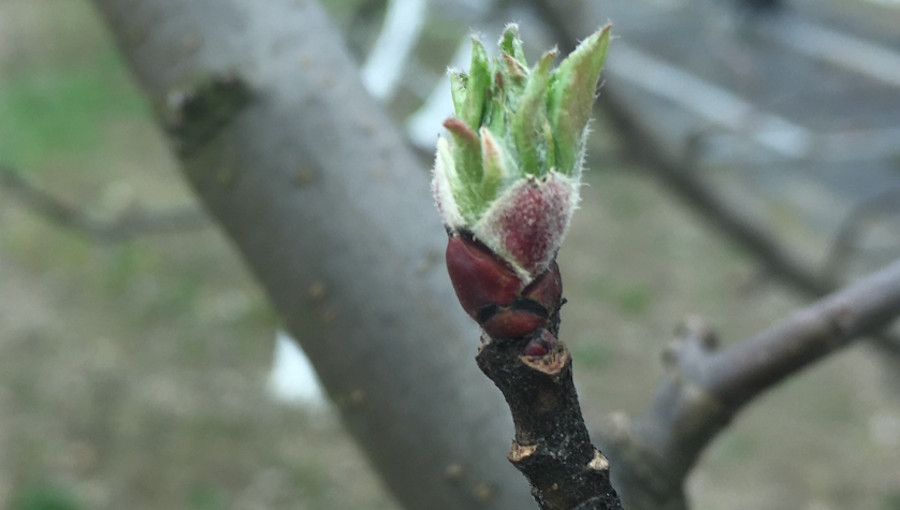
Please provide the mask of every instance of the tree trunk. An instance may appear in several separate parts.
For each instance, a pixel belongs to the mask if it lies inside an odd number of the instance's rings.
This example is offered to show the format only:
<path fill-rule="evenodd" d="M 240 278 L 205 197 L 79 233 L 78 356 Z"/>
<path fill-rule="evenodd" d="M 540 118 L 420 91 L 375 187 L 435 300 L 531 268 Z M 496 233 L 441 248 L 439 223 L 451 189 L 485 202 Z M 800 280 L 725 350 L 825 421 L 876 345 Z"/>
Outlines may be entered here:
<path fill-rule="evenodd" d="M 427 171 L 405 146 L 388 116 L 366 95 L 344 45 L 317 3 L 306 0 L 95 0 L 181 158 L 184 174 L 209 212 L 223 227 L 312 361 L 344 421 L 401 504 L 410 509 L 534 509 L 527 485 L 505 458 L 513 430 L 501 396 L 475 365 L 478 330 L 460 310 L 443 267 L 444 233 L 431 202 Z"/>

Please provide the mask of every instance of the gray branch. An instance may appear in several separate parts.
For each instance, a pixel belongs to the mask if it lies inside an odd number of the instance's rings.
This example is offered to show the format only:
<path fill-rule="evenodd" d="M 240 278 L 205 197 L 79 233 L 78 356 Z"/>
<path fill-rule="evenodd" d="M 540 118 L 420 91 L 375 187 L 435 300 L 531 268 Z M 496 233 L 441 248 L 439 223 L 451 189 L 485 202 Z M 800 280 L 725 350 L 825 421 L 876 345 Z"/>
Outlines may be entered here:
<path fill-rule="evenodd" d="M 317 4 L 308 0 L 94 0 L 180 156 L 184 174 L 210 214 L 220 223 L 313 363 L 351 434 L 355 437 L 400 503 L 407 508 L 486 509 L 534 508 L 525 482 L 504 458 L 512 426 L 500 396 L 474 364 L 476 329 L 460 309 L 443 267 L 442 254 L 446 238 L 431 201 L 426 167 L 406 147 L 389 118 L 364 92 L 353 63 L 331 23 Z"/>
<path fill-rule="evenodd" d="M 842 290 L 794 312 L 780 323 L 724 350 L 718 350 L 714 334 L 701 321 L 689 320 L 665 354 L 666 373 L 651 404 L 633 420 L 621 417 L 613 421 L 606 434 L 605 448 L 613 463 L 620 468 L 618 489 L 634 508 L 686 509 L 683 491 L 684 481 L 702 452 L 745 405 L 769 389 L 828 355 L 848 345 L 857 338 L 889 326 L 900 314 L 900 259 L 893 264 Z M 622 457 L 633 462 L 621 462 Z"/>

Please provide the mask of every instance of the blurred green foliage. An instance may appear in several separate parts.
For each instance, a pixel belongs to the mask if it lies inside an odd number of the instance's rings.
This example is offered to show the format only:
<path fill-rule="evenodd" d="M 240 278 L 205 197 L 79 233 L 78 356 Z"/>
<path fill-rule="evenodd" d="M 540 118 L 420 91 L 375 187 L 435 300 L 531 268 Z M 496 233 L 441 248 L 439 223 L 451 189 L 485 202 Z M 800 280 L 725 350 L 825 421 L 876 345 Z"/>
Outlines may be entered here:
<path fill-rule="evenodd" d="M 88 60 L 72 67 L 42 67 L 27 69 L 5 78 L 0 87 L 0 154 L 4 162 L 26 171 L 39 166 L 48 158 L 59 156 L 88 156 L 104 142 L 102 135 L 104 127 L 117 117 L 131 117 L 136 113 L 150 115 L 147 106 L 128 79 L 126 71 L 117 54 L 111 48 L 90 56 Z"/>
<path fill-rule="evenodd" d="M 895 492 L 889 493 L 883 498 L 881 508 L 882 506 L 882 510 L 900 510 L 900 490 L 896 490 Z"/>
<path fill-rule="evenodd" d="M 577 365 L 593 369 L 598 369 L 608 365 L 614 357 L 614 353 L 609 346 L 603 343 L 598 339 L 594 338 L 590 340 L 580 338 L 576 340 L 573 350 L 573 359 L 577 360 Z"/>
<path fill-rule="evenodd" d="M 11 510 L 78 510 L 80 507 L 75 500 L 69 493 L 58 487 L 49 484 L 45 485 L 43 484 L 31 488 L 22 493 L 11 505 Z"/>
<path fill-rule="evenodd" d="M 226 498 L 222 491 L 215 487 L 203 484 L 198 484 L 189 491 L 187 499 L 189 508 L 200 510 L 213 510 L 227 507 Z"/>
<path fill-rule="evenodd" d="M 615 281 L 603 276 L 591 282 L 590 287 L 594 296 L 602 300 L 616 305 L 620 311 L 636 316 L 643 316 L 648 310 L 652 301 L 651 290 L 645 285 L 636 281 L 629 282 Z"/>

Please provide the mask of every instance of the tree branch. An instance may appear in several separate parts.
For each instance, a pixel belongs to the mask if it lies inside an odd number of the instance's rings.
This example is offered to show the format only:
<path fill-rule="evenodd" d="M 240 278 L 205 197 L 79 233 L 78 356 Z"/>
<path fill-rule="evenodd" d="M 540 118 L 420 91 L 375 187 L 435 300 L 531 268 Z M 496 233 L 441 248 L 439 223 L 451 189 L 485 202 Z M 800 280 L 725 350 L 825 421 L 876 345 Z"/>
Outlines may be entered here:
<path fill-rule="evenodd" d="M 900 259 L 888 267 L 796 312 L 776 326 L 710 357 L 706 366 L 700 368 L 702 372 L 701 384 L 729 407 L 736 409 L 762 392 L 823 357 L 847 345 L 851 340 L 880 330 L 890 325 L 900 312 Z"/>
<path fill-rule="evenodd" d="M 119 242 L 147 235 L 174 233 L 210 227 L 210 222 L 204 213 L 196 207 L 190 206 L 176 209 L 162 210 L 130 209 L 117 217 L 107 220 L 97 219 L 94 215 L 76 208 L 32 184 L 13 168 L 0 164 L 0 186 L 21 203 L 24 207 L 59 227 L 73 230 L 91 240 L 99 242 Z"/>
<path fill-rule="evenodd" d="M 846 288 L 795 312 L 773 327 L 724 350 L 717 350 L 718 342 L 713 332 L 700 320 L 690 319 L 681 327 L 677 337 L 666 350 L 664 358 L 666 372 L 650 405 L 634 419 L 618 415 L 608 425 L 602 445 L 617 467 L 616 486 L 629 508 L 687 509 L 683 491 L 684 481 L 702 452 L 743 407 L 767 390 L 826 356 L 846 346 L 858 337 L 886 327 L 900 315 L 900 260 L 890 266 Z"/>
<path fill-rule="evenodd" d="M 600 451 L 593 447 L 581 413 L 572 377 L 572 360 L 567 347 L 559 341 L 549 354 L 540 357 L 521 355 L 521 349 L 506 342 L 491 341 L 483 346 L 477 358 L 479 367 L 504 393 L 512 413 L 515 426 L 515 438 L 508 458 L 526 477 L 532 485 L 532 493 L 543 510 L 570 510 L 575 508 L 602 510 L 621 510 L 621 504 L 611 485 L 609 474 L 609 461 Z"/>
<path fill-rule="evenodd" d="M 523 478 L 503 460 L 510 424 L 500 397 L 472 364 L 471 322 L 460 310 L 441 260 L 446 238 L 433 207 L 426 171 L 409 150 L 390 119 L 363 90 L 355 64 L 320 6 L 315 1 L 273 0 L 94 0 L 177 149 L 185 176 L 211 215 L 219 222 L 311 360 L 345 424 L 403 507 L 445 510 L 534 508 Z M 308 288 L 321 289 L 311 298 Z"/>
<path fill-rule="evenodd" d="M 550 330 L 541 329 L 521 340 L 493 340 L 484 335 L 483 344 L 476 359 L 479 367 L 503 393 L 512 414 L 516 435 L 508 459 L 525 475 L 532 487 L 532 493 L 542 510 L 621 510 L 622 506 L 610 480 L 610 464 L 606 457 L 593 446 L 584 421 L 573 380 L 571 355 L 566 345 L 556 339 L 559 325 L 558 309 L 552 316 Z M 523 353 L 525 344 L 536 341 L 550 348 L 545 355 L 530 356 Z"/>

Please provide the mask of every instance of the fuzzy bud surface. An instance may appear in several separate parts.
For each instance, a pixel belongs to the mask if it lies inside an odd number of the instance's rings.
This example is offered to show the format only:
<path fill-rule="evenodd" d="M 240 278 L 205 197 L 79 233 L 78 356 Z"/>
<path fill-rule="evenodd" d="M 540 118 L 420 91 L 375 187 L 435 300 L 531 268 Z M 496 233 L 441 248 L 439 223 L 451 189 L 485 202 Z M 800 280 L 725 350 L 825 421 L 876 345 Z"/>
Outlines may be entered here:
<path fill-rule="evenodd" d="M 432 186 L 436 205 L 450 236 L 447 259 L 451 280 L 464 308 L 492 336 L 516 338 L 546 326 L 548 316 L 558 310 L 562 287 L 555 259 L 578 203 L 587 128 L 600 74 L 610 40 L 609 24 L 582 41 L 555 69 L 551 69 L 557 50 L 547 51 L 531 68 L 527 63 L 516 25 L 510 24 L 499 40 L 499 55 L 490 59 L 484 46 L 474 38 L 469 72 L 450 71 L 454 116 L 443 122 L 449 136 L 438 139 Z M 543 289 L 539 297 L 528 293 L 536 286 Z"/>

